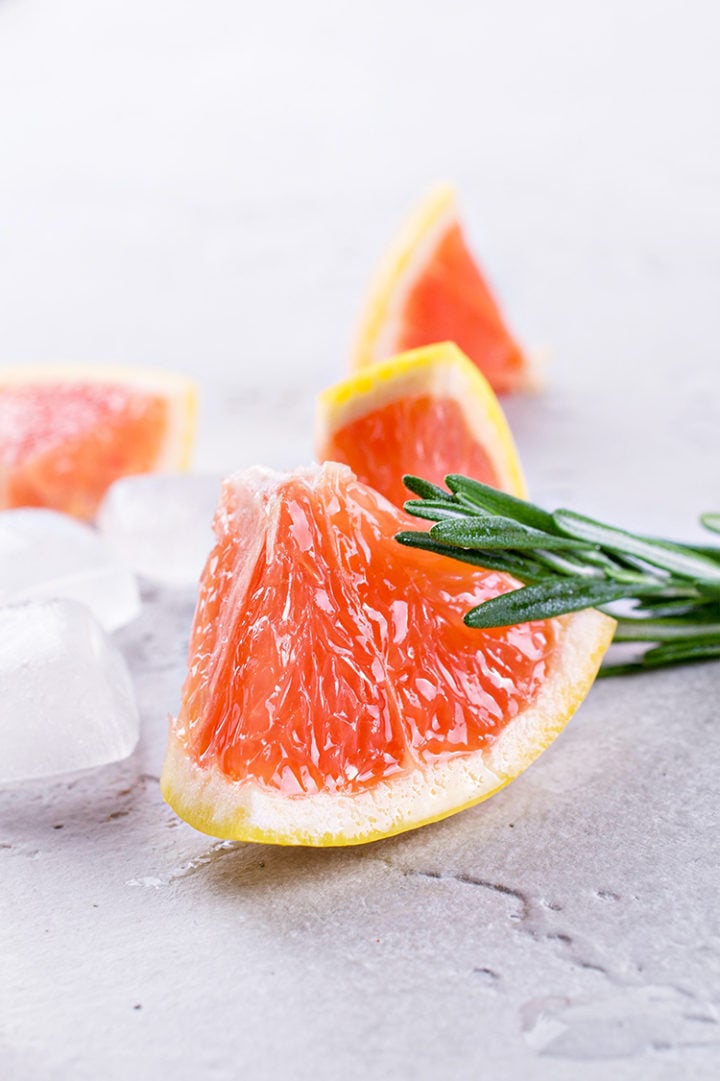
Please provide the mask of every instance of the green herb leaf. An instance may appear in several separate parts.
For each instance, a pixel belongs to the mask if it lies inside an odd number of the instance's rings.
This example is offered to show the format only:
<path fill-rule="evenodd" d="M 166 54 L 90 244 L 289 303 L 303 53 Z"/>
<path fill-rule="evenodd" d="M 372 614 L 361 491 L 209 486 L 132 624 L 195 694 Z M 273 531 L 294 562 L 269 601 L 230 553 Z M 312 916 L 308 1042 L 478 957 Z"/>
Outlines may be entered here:
<path fill-rule="evenodd" d="M 423 500 L 410 500 L 405 502 L 404 509 L 409 513 L 420 518 L 436 521 L 459 519 L 466 518 L 472 514 L 468 509 L 450 502 L 433 499 L 425 499 Z"/>
<path fill-rule="evenodd" d="M 597 606 L 617 618 L 616 642 L 656 643 L 637 661 L 603 665 L 600 674 L 604 676 L 651 670 L 659 666 L 720 657 L 720 546 L 685 545 L 662 539 L 636 535 L 564 509 L 551 513 L 472 479 L 451 473 L 446 479 L 449 491 L 414 476 L 405 477 L 408 488 L 421 498 L 406 502 L 407 512 L 434 522 L 429 533 L 406 531 L 397 535 L 400 542 L 458 561 L 507 573 L 525 586 L 489 600 L 468 612 L 464 621 L 471 627 L 489 629 L 553 617 Z M 701 521 L 707 529 L 720 533 L 720 513 L 703 514 Z"/>
<path fill-rule="evenodd" d="M 552 515 L 558 528 L 568 536 L 589 542 L 612 552 L 627 553 L 663 570 L 687 579 L 697 579 L 720 583 L 720 567 L 711 560 L 696 554 L 689 549 L 667 542 L 659 542 L 629 533 L 567 510 L 559 510 Z"/>
<path fill-rule="evenodd" d="M 470 627 L 487 629 L 497 627 L 510 626 L 534 620 L 543 620 L 621 599 L 626 594 L 623 586 L 612 582 L 582 579 L 563 578 L 549 580 L 495 597 L 470 610 L 465 617 L 465 623 Z"/>
<path fill-rule="evenodd" d="M 707 661 L 720 658 L 720 639 L 705 640 L 698 638 L 691 640 L 663 644 L 648 650 L 638 661 L 623 663 L 603 663 L 598 673 L 600 678 L 648 673 L 658 668 L 674 666 L 680 664 Z"/>
<path fill-rule="evenodd" d="M 720 642 L 720 623 L 702 623 L 689 617 L 687 620 L 673 619 L 623 618 L 618 619 L 614 638 L 616 642 L 647 641 L 671 641 L 693 639 L 700 637 L 716 637 Z"/>
<path fill-rule="evenodd" d="M 414 475 L 409 474 L 405 474 L 402 479 L 405 486 L 414 494 L 418 496 L 422 499 L 443 499 L 450 500 L 452 497 L 451 493 L 440 487 L 428 481 Z"/>
<path fill-rule="evenodd" d="M 481 509 L 490 514 L 504 517 L 544 532 L 553 534 L 557 533 L 551 514 L 533 504 L 461 475 L 451 474 L 446 477 L 446 483 L 453 493 L 464 501 Z"/>
<path fill-rule="evenodd" d="M 578 558 L 560 552 L 543 549 L 535 551 L 535 558 L 544 566 L 560 574 L 572 577 L 577 576 L 596 578 L 603 578 L 603 571 L 600 567 L 594 566 L 582 561 L 586 554 L 584 550 Z"/>
<path fill-rule="evenodd" d="M 703 514 L 700 519 L 703 526 L 708 530 L 716 533 L 720 533 L 720 513 L 716 512 Z"/>
<path fill-rule="evenodd" d="M 533 528 L 524 526 L 514 520 L 500 516 L 486 517 L 482 517 L 451 521 L 441 521 L 430 530 L 434 538 L 459 547 L 492 549 L 499 548 L 530 549 L 558 549 L 581 550 L 591 547 L 586 542 L 565 536 L 550 535 Z"/>
<path fill-rule="evenodd" d="M 699 637 L 690 640 L 664 643 L 649 650 L 644 654 L 642 661 L 644 667 L 655 667 L 682 662 L 708 660 L 720 657 L 720 639 L 716 637 L 707 638 Z"/>
<path fill-rule="evenodd" d="M 451 557 L 455 560 L 486 569 L 510 574 L 522 581 L 538 581 L 546 575 L 544 568 L 533 560 L 512 554 L 484 551 L 475 551 L 451 548 L 433 539 L 429 533 L 403 531 L 395 535 L 395 540 L 407 547 L 412 547 Z"/>
<path fill-rule="evenodd" d="M 678 619 L 685 616 L 691 616 L 695 622 L 720 622 L 720 605 L 711 601 L 705 602 L 689 599 L 685 597 L 674 600 L 670 599 L 658 599 L 654 597 L 637 598 L 635 611 L 641 612 L 642 616 L 655 620 L 665 618 Z"/>

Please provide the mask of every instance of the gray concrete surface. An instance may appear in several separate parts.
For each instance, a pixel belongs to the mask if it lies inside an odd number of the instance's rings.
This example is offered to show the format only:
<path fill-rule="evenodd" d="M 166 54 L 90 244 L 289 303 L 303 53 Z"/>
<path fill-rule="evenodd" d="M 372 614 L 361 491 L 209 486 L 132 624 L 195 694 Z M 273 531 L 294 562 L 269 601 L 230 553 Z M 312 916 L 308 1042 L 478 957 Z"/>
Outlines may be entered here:
<path fill-rule="evenodd" d="M 545 396 L 508 404 L 534 495 L 666 534 L 694 536 L 696 513 L 718 506 L 720 215 L 716 6 L 708 3 L 465 3 L 267 4 L 5 0 L 0 3 L 0 363 L 65 360 L 154 364 L 196 374 L 204 392 L 197 467 L 214 471 L 256 462 L 288 467 L 308 458 L 314 393 L 342 373 L 355 312 L 378 253 L 407 207 L 438 176 L 457 181 L 471 233 L 524 340 L 553 350 Z M 214 843 L 175 819 L 157 791 L 167 713 L 177 706 L 193 597 L 146 588 L 141 618 L 117 637 L 132 666 L 144 725 L 139 751 L 125 764 L 51 784 L 38 784 L 0 793 L 0 1065 L 7 1081 L 298 1079 L 524 1078 L 532 1081 L 714 1079 L 720 1074 L 720 928 L 718 924 L 718 664 L 598 685 L 561 739 L 524 776 L 487 804 L 421 831 L 357 850 L 318 852 Z"/>

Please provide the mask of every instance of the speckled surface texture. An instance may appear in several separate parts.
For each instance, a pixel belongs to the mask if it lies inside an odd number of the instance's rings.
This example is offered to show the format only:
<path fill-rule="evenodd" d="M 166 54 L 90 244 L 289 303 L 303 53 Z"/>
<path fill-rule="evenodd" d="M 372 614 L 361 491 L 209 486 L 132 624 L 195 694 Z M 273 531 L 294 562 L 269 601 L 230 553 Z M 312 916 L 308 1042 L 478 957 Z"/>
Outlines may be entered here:
<path fill-rule="evenodd" d="M 489 4 L 367 3 L 354 13 L 329 3 L 218 4 L 4 0 L 0 10 L 0 124 L 0 363 L 69 359 L 174 366 L 199 377 L 204 394 L 198 468 L 215 471 L 261 462 L 282 468 L 310 459 L 314 393 L 342 374 L 357 304 L 381 247 L 419 191 L 439 175 L 457 180 L 470 229 L 524 340 L 553 349 L 546 393 L 507 406 L 535 496 L 666 535 L 696 536 L 695 515 L 720 503 L 719 251 L 716 11 L 711 3 Z M 167 714 L 177 707 L 194 597 L 145 585 L 141 617 L 115 637 L 131 665 L 142 716 L 142 742 L 131 760 L 96 772 L 0 792 L 0 1072 L 7 1081 L 261 1079 L 473 1079 L 486 1076 L 534 1081 L 715 1079 L 720 1073 L 720 925 L 718 913 L 719 664 L 598 684 L 564 735 L 524 776 L 486 804 L 422 831 L 354 850 L 318 852 L 212 842 L 177 820 L 158 794 Z"/>

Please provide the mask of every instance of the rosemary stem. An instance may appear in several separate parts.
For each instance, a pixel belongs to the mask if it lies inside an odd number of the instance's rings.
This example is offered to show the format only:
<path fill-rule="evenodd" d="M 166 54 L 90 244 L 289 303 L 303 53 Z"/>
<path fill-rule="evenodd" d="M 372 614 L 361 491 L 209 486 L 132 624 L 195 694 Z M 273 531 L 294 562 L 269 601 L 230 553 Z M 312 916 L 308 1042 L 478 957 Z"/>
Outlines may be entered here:
<path fill-rule="evenodd" d="M 672 620 L 616 617 L 617 625 L 614 637 L 615 642 L 669 641 L 705 637 L 710 638 L 717 637 L 720 642 L 720 623 L 711 624 L 699 622 Z"/>
<path fill-rule="evenodd" d="M 419 477 L 405 477 L 406 485 L 418 497 L 405 504 L 408 513 L 433 522 L 430 533 L 406 531 L 397 536 L 401 543 L 435 552 L 445 557 L 509 573 L 524 585 L 484 602 L 465 614 L 468 627 L 491 628 L 550 618 L 596 606 L 617 619 L 616 642 L 651 643 L 639 662 L 608 665 L 600 672 L 610 675 L 720 657 L 720 545 L 689 545 L 633 534 L 564 509 L 553 513 L 460 474 L 447 476 L 448 491 Z M 702 515 L 701 522 L 711 532 L 720 533 L 720 513 Z"/>

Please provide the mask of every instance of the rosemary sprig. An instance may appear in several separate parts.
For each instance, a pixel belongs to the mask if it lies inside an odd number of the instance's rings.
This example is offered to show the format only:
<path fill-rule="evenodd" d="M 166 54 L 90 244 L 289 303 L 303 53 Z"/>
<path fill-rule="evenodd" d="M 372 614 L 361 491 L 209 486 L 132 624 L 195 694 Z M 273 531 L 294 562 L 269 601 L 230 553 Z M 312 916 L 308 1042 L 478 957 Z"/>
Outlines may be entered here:
<path fill-rule="evenodd" d="M 519 588 L 484 602 L 467 612 L 464 622 L 473 628 L 494 628 L 552 617 L 596 606 L 617 618 L 615 642 L 650 644 L 638 661 L 604 664 L 600 674 L 623 674 L 693 661 L 720 658 L 720 546 L 684 544 L 634 534 L 564 509 L 550 512 L 464 476 L 453 474 L 446 478 L 447 490 L 415 476 L 404 476 L 405 485 L 417 498 L 404 504 L 409 513 L 434 523 L 428 532 L 403 531 L 395 537 L 400 543 L 438 553 L 466 563 L 508 573 L 524 584 Z M 703 514 L 700 521 L 707 530 L 720 534 L 720 513 Z M 623 601 L 620 613 L 614 606 Z"/>

